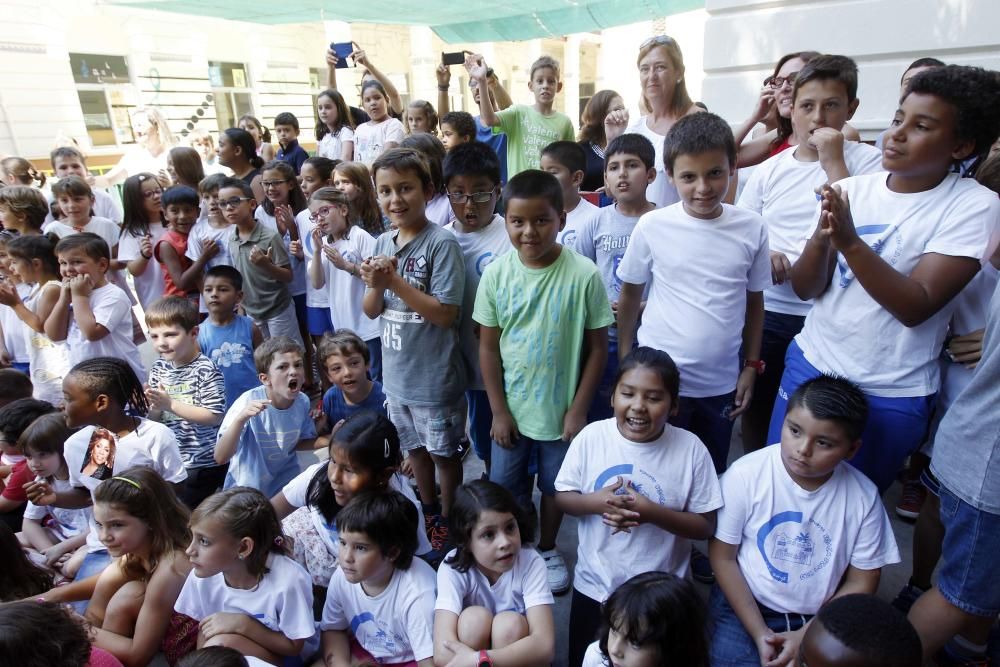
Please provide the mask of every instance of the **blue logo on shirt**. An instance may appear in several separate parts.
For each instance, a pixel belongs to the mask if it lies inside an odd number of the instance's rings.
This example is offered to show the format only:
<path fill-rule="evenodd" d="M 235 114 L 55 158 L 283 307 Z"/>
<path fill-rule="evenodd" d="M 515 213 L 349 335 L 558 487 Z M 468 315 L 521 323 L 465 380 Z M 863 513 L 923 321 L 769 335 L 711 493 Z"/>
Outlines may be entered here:
<path fill-rule="evenodd" d="M 810 578 L 828 565 L 832 554 L 832 538 L 826 529 L 812 519 L 803 522 L 803 513 L 795 511 L 786 511 L 775 515 L 758 530 L 756 543 L 758 550 L 772 578 L 781 583 L 789 583 L 790 575 L 788 571 L 779 569 L 779 565 L 798 571 L 797 580 L 802 581 Z"/>

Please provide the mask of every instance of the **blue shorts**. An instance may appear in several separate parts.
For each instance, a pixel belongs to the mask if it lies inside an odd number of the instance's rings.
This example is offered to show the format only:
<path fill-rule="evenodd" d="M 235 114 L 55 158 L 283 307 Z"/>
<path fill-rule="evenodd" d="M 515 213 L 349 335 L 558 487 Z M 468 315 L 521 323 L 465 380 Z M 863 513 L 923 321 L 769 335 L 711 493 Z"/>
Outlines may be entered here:
<path fill-rule="evenodd" d="M 875 396 L 865 393 L 869 408 L 868 421 L 862 435 L 862 446 L 850 462 L 876 484 L 881 495 L 893 483 L 907 456 L 918 450 L 924 440 L 936 395 L 917 397 L 887 397 Z M 776 398 L 768 432 L 768 444 L 780 443 L 782 426 L 789 398 L 799 386 L 808 380 L 816 377 L 822 373 L 806 360 L 797 342 L 793 341 L 788 349 L 784 371 Z"/>
<path fill-rule="evenodd" d="M 306 306 L 306 314 L 307 326 L 309 334 L 313 336 L 321 336 L 325 333 L 334 331 L 329 308 L 325 307 L 318 307 Z"/>
<path fill-rule="evenodd" d="M 90 552 L 85 556 L 76 575 L 75 580 L 81 581 L 96 574 L 101 573 L 111 562 L 111 558 L 108 551 L 103 549 L 98 551 Z M 89 599 L 70 603 L 76 612 L 80 614 L 84 614 L 89 603 Z"/>
<path fill-rule="evenodd" d="M 709 602 L 710 621 L 713 628 L 710 644 L 711 662 L 712 667 L 760 667 L 761 662 L 755 642 L 747 632 L 718 585 L 713 585 Z M 766 625 L 776 633 L 794 631 L 803 627 L 812 617 L 808 615 L 780 613 L 758 604 L 758 608 Z"/>
<path fill-rule="evenodd" d="M 941 561 L 937 577 L 937 587 L 942 596 L 952 605 L 971 615 L 993 618 L 1000 614 L 1000 579 L 994 570 L 996 555 L 1000 550 L 1000 515 L 979 510 L 959 498 L 942 483 L 939 483 L 940 517 L 945 532 L 942 544 Z"/>
<path fill-rule="evenodd" d="M 537 462 L 538 488 L 543 495 L 554 496 L 556 492 L 554 483 L 569 447 L 569 442 L 561 440 L 544 441 L 532 439 L 522 435 L 509 450 L 492 441 L 491 454 L 490 481 L 496 482 L 511 492 L 523 507 L 529 507 L 531 503 L 531 493 L 529 471 L 529 464 L 533 449 L 537 449 L 538 464 Z"/>
<path fill-rule="evenodd" d="M 26 375 L 30 375 L 30 363 L 26 362 L 17 362 L 15 361 L 11 363 L 11 368 L 20 372 Z"/>

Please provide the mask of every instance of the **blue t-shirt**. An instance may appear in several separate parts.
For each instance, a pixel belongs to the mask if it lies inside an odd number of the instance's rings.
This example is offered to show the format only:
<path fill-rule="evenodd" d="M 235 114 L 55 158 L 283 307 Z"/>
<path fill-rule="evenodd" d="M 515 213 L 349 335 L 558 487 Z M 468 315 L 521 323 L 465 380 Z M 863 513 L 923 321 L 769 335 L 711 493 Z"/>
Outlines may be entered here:
<path fill-rule="evenodd" d="M 259 489 L 269 498 L 275 495 L 300 472 L 295 450 L 301 440 L 315 438 L 317 433 L 310 415 L 310 403 L 307 395 L 299 393 L 291 407 L 280 409 L 270 406 L 247 421 L 243 428 L 235 454 L 229 463 L 229 468 L 223 488 L 227 489 L 234 486 L 248 486 Z M 225 434 L 250 402 L 268 399 L 267 388 L 260 386 L 245 392 L 233 403 L 219 429 L 219 438 Z"/>
<path fill-rule="evenodd" d="M 349 404 L 346 400 L 340 387 L 332 386 L 323 397 L 323 411 L 331 427 L 341 420 L 350 417 L 361 410 L 370 410 L 388 416 L 385 406 L 386 400 L 381 383 L 373 380 L 373 386 L 368 396 L 358 404 Z"/>
<path fill-rule="evenodd" d="M 507 180 L 507 135 L 502 132 L 494 134 L 493 128 L 483 125 L 479 116 L 474 117 L 477 130 L 476 140 L 490 146 L 498 156 L 500 164 L 501 178 L 501 184 L 506 184 Z"/>
<path fill-rule="evenodd" d="M 207 319 L 199 326 L 198 342 L 203 354 L 208 357 L 221 371 L 224 379 L 225 387 L 226 407 L 231 406 L 243 393 L 261 384 L 253 359 L 252 321 L 249 317 L 237 315 L 229 325 L 219 327 Z"/>

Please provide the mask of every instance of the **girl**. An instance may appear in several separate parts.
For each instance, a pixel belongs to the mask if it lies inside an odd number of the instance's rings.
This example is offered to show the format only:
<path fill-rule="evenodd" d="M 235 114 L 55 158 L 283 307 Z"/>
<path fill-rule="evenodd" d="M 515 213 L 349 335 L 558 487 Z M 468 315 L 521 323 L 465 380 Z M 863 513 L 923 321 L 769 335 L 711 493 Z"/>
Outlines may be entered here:
<path fill-rule="evenodd" d="M 18 656 L 17 664 L 23 667 L 122 667 L 122 662 L 102 649 L 92 646 L 88 629 L 81 619 L 57 604 L 27 600 L 0 606 L 0 655 Z"/>
<path fill-rule="evenodd" d="M 317 98 L 317 111 L 320 122 L 316 124 L 317 150 L 317 156 L 346 161 L 352 160 L 354 153 L 354 132 L 353 121 L 348 107 L 342 95 L 336 90 L 329 89 L 322 92 Z"/>
<path fill-rule="evenodd" d="M 587 425 L 571 443 L 555 482 L 557 507 L 567 514 L 579 517 L 579 546 L 570 619 L 570 665 L 579 665 L 600 623 L 600 602 L 631 575 L 653 570 L 687 576 L 692 540 L 707 539 L 714 533 L 715 510 L 722 506 L 721 491 L 709 451 L 695 435 L 666 423 L 678 408 L 679 372 L 667 353 L 641 346 L 627 356 L 618 369 L 611 401 L 615 417 Z"/>
<path fill-rule="evenodd" d="M 125 181 L 122 192 L 124 219 L 118 251 L 117 262 L 125 266 L 133 278 L 134 289 L 140 305 L 147 307 L 162 296 L 164 287 L 161 265 L 154 255 L 153 250 L 166 231 L 161 205 L 162 188 L 154 175 L 150 173 L 141 173 L 128 177 Z"/>
<path fill-rule="evenodd" d="M 0 313 L 0 366 L 9 366 L 27 375 L 30 373 L 30 361 L 27 332 L 21 323 L 18 316 L 12 308 L 1 308 Z M 17 274 L 12 272 L 8 248 L 10 243 L 17 237 L 10 230 L 0 230 L 0 294 L 4 295 L 2 303 L 7 305 L 28 298 L 32 287 Z"/>
<path fill-rule="evenodd" d="M 54 250 L 57 240 L 54 235 L 39 236 L 22 236 L 14 239 L 7 245 L 12 271 L 22 282 L 31 286 L 30 292 L 23 301 L 17 288 L 11 283 L 0 283 L 0 304 L 10 307 L 20 321 L 17 325 L 25 335 L 34 397 L 57 406 L 62 405 L 62 380 L 69 370 L 69 352 L 65 341 L 54 342 L 44 333 L 44 325 L 58 300 L 62 286 L 58 263 Z"/>
<path fill-rule="evenodd" d="M 428 133 L 433 135 L 437 135 L 438 116 L 433 106 L 428 101 L 422 100 L 414 100 L 409 103 L 406 112 L 406 134 L 411 135 L 419 133 Z"/>
<path fill-rule="evenodd" d="M 196 190 L 198 185 L 205 176 L 202 158 L 194 148 L 180 146 L 170 150 L 168 154 L 167 169 L 174 184 L 184 185 Z"/>
<path fill-rule="evenodd" d="M 401 459 L 398 433 L 390 421 L 383 415 L 370 411 L 362 411 L 347 419 L 331 436 L 328 449 L 329 459 L 311 466 L 283 488 L 271 501 L 285 531 L 294 536 L 293 557 L 308 570 L 315 587 L 326 588 L 337 567 L 339 548 L 336 518 L 339 512 L 354 496 L 363 491 L 389 488 L 401 493 L 416 506 L 420 520 L 417 527 L 417 554 L 425 554 L 431 551 L 424 529 L 423 514 L 411 488 L 402 475 L 397 472 Z"/>
<path fill-rule="evenodd" d="M 307 274 L 306 292 L 307 329 L 313 340 L 314 346 L 318 346 L 323 334 L 334 329 L 330 315 L 330 306 L 327 290 L 314 287 L 311 279 Z M 318 190 L 332 186 L 333 169 L 339 161 L 317 156 L 309 158 L 304 162 L 300 171 L 301 189 L 307 200 Z M 310 266 L 317 247 L 311 234 L 316 225 L 311 219 L 312 213 L 306 208 L 296 216 L 296 222 L 303 247 L 306 267 Z M 319 368 L 324 391 L 328 388 L 325 373 Z"/>
<path fill-rule="evenodd" d="M 438 569 L 438 594 L 435 607 L 434 638 L 436 664 L 475 664 L 477 652 L 480 660 L 492 660 L 505 665 L 526 665 L 547 664 L 552 661 L 554 652 L 553 598 L 548 585 L 546 566 L 538 552 L 529 547 L 522 548 L 522 540 L 531 542 L 532 534 L 522 510 L 510 492 L 493 482 L 477 480 L 458 487 L 450 517 L 451 536 L 457 546 Z"/>
<path fill-rule="evenodd" d="M 585 149 L 586 159 L 586 169 L 584 179 L 580 187 L 581 191 L 594 192 L 604 187 L 604 151 L 608 143 L 604 126 L 604 119 L 611 111 L 620 111 L 625 109 L 624 101 L 619 94 L 612 90 L 601 90 L 594 94 L 588 102 L 582 114 L 580 130 L 577 139 L 581 146 Z"/>
<path fill-rule="evenodd" d="M 351 224 L 360 227 L 376 238 L 389 227 L 387 219 L 383 214 L 378 204 L 369 170 L 365 165 L 359 162 L 344 162 L 336 166 L 334 170 L 333 183 L 334 187 L 344 193 L 349 203 Z"/>
<path fill-rule="evenodd" d="M 651 571 L 634 576 L 619 587 L 602 606 L 600 639 L 588 647 L 582 667 L 603 667 L 613 664 L 620 667 L 667 667 L 674 665 L 689 667 L 709 667 L 708 643 L 705 632 L 707 626 L 705 605 L 691 582 L 672 574 Z"/>
<path fill-rule="evenodd" d="M 218 154 L 220 163 L 231 170 L 234 176 L 251 185 L 258 204 L 264 202 L 264 189 L 261 183 L 261 169 L 266 162 L 256 152 L 253 136 L 245 130 L 237 128 L 229 128 L 219 135 Z"/>
<path fill-rule="evenodd" d="M 21 235 L 39 235 L 49 211 L 48 201 L 40 191 L 29 186 L 15 185 L 0 188 L 0 225 L 4 229 L 16 232 Z"/>
<path fill-rule="evenodd" d="M 262 125 L 261 121 L 254 116 L 249 114 L 245 114 L 238 120 L 238 128 L 248 132 L 254 140 L 255 154 L 262 158 L 263 163 L 274 159 L 274 149 L 271 143 L 271 138 L 270 131 Z"/>
<path fill-rule="evenodd" d="M 0 520 L 0 559 L 3 563 L 0 573 L 0 602 L 9 602 L 40 595 L 52 587 L 52 574 L 38 567 L 27 557 L 13 531 L 6 522 Z M 5 633 L 0 632 L 0 637 Z"/>
<path fill-rule="evenodd" d="M 311 284 L 316 290 L 325 289 L 331 321 L 337 323 L 338 327 L 352 330 L 365 341 L 369 348 L 373 377 L 379 380 L 381 376 L 380 318 L 369 319 L 361 309 L 366 286 L 360 277 L 360 265 L 375 254 L 375 239 L 366 231 L 350 224 L 348 203 L 345 194 L 333 188 L 321 188 L 312 194 L 309 209 L 316 225 L 310 236 L 310 242 L 315 250 L 309 263 L 309 276 Z"/>
<path fill-rule="evenodd" d="M 389 115 L 387 95 L 382 85 L 374 80 L 368 80 L 362 86 L 362 103 L 371 120 L 359 126 L 355 133 L 355 148 L 354 159 L 370 166 L 385 150 L 399 146 L 404 134 L 403 123 Z"/>
<path fill-rule="evenodd" d="M 187 551 L 193 569 L 176 601 L 175 610 L 200 622 L 197 647 L 223 645 L 274 664 L 282 664 L 282 658 L 303 654 L 306 643 L 316 636 L 312 612 L 313 597 L 308 574 L 287 555 L 289 548 L 274 510 L 261 491 L 247 487 L 233 487 L 209 497 L 198 506 L 191 518 L 192 539 Z"/>
<path fill-rule="evenodd" d="M 446 151 L 441 141 L 431 134 L 421 133 L 406 137 L 401 143 L 401 147 L 412 148 L 418 151 L 426 160 L 430 169 L 432 183 L 435 195 L 426 205 L 425 214 L 430 221 L 441 226 L 446 226 L 454 216 L 451 204 L 444 187 L 443 176 L 443 162 Z"/>
<path fill-rule="evenodd" d="M 9 157 L 0 161 L 0 178 L 5 185 L 9 186 L 22 185 L 43 188 L 46 182 L 46 178 L 44 174 L 36 170 L 32 163 L 25 159 L 20 157 Z"/>

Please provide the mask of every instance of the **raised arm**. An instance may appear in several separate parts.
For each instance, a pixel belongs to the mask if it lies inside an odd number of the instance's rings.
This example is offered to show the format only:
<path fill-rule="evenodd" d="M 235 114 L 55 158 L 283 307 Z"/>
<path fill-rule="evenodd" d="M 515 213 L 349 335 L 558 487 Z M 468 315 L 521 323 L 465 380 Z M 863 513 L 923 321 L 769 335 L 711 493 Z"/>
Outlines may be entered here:
<path fill-rule="evenodd" d="M 376 67 L 370 60 L 364 50 L 357 48 L 351 55 L 358 64 L 366 68 L 371 75 L 381 84 L 385 91 L 388 98 L 390 115 L 397 113 L 402 113 L 403 107 L 399 93 L 393 82 Z M 357 43 L 353 44 L 358 47 Z"/>
<path fill-rule="evenodd" d="M 471 54 L 466 57 L 465 65 L 471 80 L 475 80 L 480 92 L 479 99 L 480 121 L 484 126 L 493 127 L 500 124 L 500 119 L 496 114 L 490 99 L 488 85 L 488 69 L 482 54 Z"/>
<path fill-rule="evenodd" d="M 450 111 L 450 99 L 449 92 L 451 76 L 450 68 L 441 62 L 436 69 L 437 86 L 438 86 L 437 106 L 438 116 L 440 118 Z"/>

